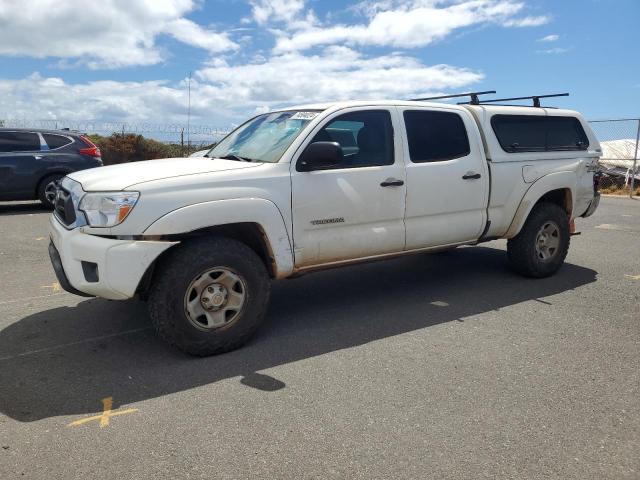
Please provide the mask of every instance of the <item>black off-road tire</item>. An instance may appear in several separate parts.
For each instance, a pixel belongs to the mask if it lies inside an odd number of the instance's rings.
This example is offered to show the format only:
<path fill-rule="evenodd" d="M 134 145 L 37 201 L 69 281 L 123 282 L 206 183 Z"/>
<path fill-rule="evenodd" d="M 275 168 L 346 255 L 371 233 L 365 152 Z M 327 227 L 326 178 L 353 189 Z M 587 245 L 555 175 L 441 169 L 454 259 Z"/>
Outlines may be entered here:
<path fill-rule="evenodd" d="M 567 212 L 558 205 L 547 202 L 543 202 L 534 206 L 521 231 L 514 237 L 508 240 L 507 247 L 508 261 L 511 268 L 525 277 L 542 278 L 550 276 L 557 272 L 564 262 L 568 251 L 570 242 L 569 219 Z M 559 227 L 558 246 L 552 257 L 546 260 L 542 259 L 536 249 L 539 231 L 549 222 L 553 222 Z"/>
<path fill-rule="evenodd" d="M 154 273 L 148 300 L 149 313 L 153 324 L 159 336 L 163 339 L 186 353 L 197 356 L 207 356 L 227 352 L 241 347 L 255 332 L 262 322 L 267 309 L 270 291 L 270 278 L 263 261 L 251 248 L 238 241 L 222 237 L 204 239 L 197 239 L 185 242 L 168 253 L 166 257 L 162 258 Z M 245 303 L 237 318 L 231 323 L 212 330 L 204 331 L 195 327 L 190 321 L 185 309 L 185 296 L 193 280 L 216 266 L 231 270 L 243 279 L 245 286 Z"/>
<path fill-rule="evenodd" d="M 53 174 L 47 176 L 40 181 L 38 185 L 37 192 L 37 196 L 40 201 L 46 208 L 53 209 L 54 205 L 52 201 L 47 197 L 47 188 L 50 184 L 58 181 L 66 175 L 60 174 Z"/>

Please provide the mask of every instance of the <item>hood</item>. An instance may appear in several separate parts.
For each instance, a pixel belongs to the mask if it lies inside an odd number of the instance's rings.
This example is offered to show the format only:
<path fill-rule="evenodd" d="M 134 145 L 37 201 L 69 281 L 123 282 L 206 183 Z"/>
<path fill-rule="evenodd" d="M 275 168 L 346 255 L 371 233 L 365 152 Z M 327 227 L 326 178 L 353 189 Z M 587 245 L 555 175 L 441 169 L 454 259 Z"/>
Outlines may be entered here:
<path fill-rule="evenodd" d="M 261 165 L 261 163 L 253 163 L 203 157 L 199 158 L 174 158 L 142 161 L 95 168 L 76 172 L 69 175 L 71 179 L 81 183 L 84 191 L 116 191 L 123 190 L 132 185 L 150 181 L 182 176 L 250 168 Z"/>

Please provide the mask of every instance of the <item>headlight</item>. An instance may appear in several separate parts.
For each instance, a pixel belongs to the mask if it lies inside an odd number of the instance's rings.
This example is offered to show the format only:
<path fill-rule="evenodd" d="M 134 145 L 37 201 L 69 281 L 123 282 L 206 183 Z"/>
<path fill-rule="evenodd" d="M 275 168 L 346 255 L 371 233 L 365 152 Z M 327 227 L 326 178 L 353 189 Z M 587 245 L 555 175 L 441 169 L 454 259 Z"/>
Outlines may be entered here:
<path fill-rule="evenodd" d="M 84 212 L 88 223 L 91 227 L 112 227 L 121 223 L 128 215 L 135 205 L 139 197 L 139 192 L 122 192 L 112 193 L 106 192 L 104 193 L 87 193 L 80 202 L 79 209 Z"/>

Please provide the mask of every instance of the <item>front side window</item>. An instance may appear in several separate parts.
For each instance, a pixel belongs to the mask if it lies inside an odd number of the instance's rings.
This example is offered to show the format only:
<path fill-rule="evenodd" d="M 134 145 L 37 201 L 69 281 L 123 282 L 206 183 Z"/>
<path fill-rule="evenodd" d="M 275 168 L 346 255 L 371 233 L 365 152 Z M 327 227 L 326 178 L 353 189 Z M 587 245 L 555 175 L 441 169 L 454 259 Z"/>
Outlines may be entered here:
<path fill-rule="evenodd" d="M 390 113 L 386 110 L 366 110 L 364 111 L 352 112 L 340 115 L 331 120 L 315 135 L 312 142 L 318 142 L 322 141 L 337 142 L 342 148 L 344 159 L 341 168 L 348 168 L 370 166 L 390 165 L 394 163 L 393 131 Z"/>
<path fill-rule="evenodd" d="M 467 132 L 463 121 L 460 115 L 450 112 L 418 110 L 408 110 L 403 113 L 407 134 L 410 158 L 413 163 L 421 163 L 443 161 L 467 156 L 470 152 L 470 147 Z"/>
<path fill-rule="evenodd" d="M 587 150 L 589 143 L 586 134 L 578 119 L 574 117 L 568 117 L 533 115 L 494 115 L 491 120 L 492 127 L 503 150 L 509 153 L 558 151 L 569 150 Z"/>
<path fill-rule="evenodd" d="M 227 136 L 205 156 L 215 158 L 225 158 L 241 160 L 275 163 L 279 161 L 282 155 L 302 131 L 319 112 L 315 111 L 282 111 L 261 115 L 254 118 L 239 127 Z"/>
<path fill-rule="evenodd" d="M 40 151 L 40 141 L 38 136 L 36 133 L 22 132 L 0 132 L 0 152 L 19 152 Z"/>

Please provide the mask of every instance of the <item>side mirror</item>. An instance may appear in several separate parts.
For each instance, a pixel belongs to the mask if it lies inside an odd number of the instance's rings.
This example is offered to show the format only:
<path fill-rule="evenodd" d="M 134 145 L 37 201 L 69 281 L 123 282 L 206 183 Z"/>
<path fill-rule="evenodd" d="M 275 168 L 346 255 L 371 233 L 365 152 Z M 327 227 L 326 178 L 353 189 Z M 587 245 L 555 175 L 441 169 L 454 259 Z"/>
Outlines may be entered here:
<path fill-rule="evenodd" d="M 298 171 L 309 171 L 329 169 L 339 167 L 343 162 L 343 153 L 342 148 L 339 143 L 335 142 L 320 141 L 309 144 L 300 157 L 298 164 Z"/>

